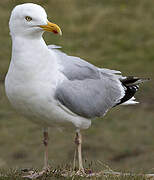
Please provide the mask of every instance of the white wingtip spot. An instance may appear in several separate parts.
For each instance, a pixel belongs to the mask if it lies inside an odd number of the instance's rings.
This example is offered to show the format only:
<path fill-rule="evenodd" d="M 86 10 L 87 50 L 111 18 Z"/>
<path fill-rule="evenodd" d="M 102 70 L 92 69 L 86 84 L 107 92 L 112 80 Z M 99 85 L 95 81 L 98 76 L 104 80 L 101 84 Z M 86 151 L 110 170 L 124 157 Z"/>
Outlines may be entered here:
<path fill-rule="evenodd" d="M 121 104 L 122 105 L 134 105 L 139 103 L 140 102 L 134 101 L 135 99 L 135 97 L 132 97 L 131 99 Z"/>

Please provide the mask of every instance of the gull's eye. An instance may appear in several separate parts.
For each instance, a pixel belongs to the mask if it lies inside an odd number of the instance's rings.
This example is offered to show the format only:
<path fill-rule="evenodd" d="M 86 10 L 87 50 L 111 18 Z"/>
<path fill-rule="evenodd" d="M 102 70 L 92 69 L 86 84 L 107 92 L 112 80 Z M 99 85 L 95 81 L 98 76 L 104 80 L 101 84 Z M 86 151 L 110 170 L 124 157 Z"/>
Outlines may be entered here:
<path fill-rule="evenodd" d="M 27 16 L 24 18 L 28 21 L 31 21 L 33 19 L 29 16 Z"/>

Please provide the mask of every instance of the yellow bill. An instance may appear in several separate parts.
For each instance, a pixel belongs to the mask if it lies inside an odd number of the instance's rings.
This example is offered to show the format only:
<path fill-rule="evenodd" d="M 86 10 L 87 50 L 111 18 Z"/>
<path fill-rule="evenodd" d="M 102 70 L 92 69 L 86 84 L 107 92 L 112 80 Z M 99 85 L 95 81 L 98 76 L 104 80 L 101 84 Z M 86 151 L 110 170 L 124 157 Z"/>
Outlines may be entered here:
<path fill-rule="evenodd" d="M 45 31 L 52 32 L 56 34 L 62 35 L 62 32 L 59 26 L 55 24 L 48 21 L 47 24 L 48 25 L 39 25 L 39 27 L 40 27 Z"/>

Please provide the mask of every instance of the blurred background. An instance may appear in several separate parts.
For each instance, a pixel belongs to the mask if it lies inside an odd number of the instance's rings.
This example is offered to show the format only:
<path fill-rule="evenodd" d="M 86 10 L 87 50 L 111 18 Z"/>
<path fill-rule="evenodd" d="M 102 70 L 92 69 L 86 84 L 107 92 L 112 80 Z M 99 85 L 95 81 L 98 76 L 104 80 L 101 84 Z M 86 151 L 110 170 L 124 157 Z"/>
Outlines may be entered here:
<path fill-rule="evenodd" d="M 71 0 L 33 0 L 33 2 L 41 5 L 45 8 L 48 14 L 48 19 L 60 26 L 63 32 L 62 38 L 51 33 L 45 33 L 44 36 L 47 44 L 55 44 L 63 47 L 63 51 L 71 55 L 78 56 L 98 66 L 113 69 L 120 70 L 125 75 L 131 75 L 143 77 L 150 77 L 151 81 L 142 85 L 136 96 L 140 104 L 133 106 L 119 106 L 113 109 L 103 118 L 94 120 L 91 127 L 87 130 L 83 131 L 83 158 L 87 161 L 86 165 L 92 161 L 95 166 L 99 160 L 104 164 L 109 165 L 112 169 L 120 171 L 143 172 L 154 172 L 154 77 L 154 1 L 152 0 Z M 11 11 L 15 5 L 27 2 L 32 2 L 31 0 L 6 0 L 0 2 L 0 168 L 4 168 L 19 167 L 23 168 L 28 167 L 37 167 L 39 168 L 43 166 L 43 158 L 42 129 L 37 125 L 29 121 L 13 110 L 6 97 L 4 89 L 4 81 L 10 61 L 11 55 L 11 39 L 9 35 L 8 21 Z M 50 163 L 53 167 L 73 162 L 74 146 L 74 128 L 70 125 L 66 126 L 57 126 L 50 129 L 49 155 Z"/>

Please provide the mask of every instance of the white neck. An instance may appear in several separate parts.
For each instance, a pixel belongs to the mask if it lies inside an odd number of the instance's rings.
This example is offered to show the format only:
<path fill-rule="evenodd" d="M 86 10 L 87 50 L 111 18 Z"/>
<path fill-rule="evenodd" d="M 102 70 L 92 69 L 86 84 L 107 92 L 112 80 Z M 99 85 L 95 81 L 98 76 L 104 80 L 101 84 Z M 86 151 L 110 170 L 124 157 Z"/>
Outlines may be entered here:
<path fill-rule="evenodd" d="M 25 56 L 24 54 L 28 53 L 26 54 L 28 54 L 32 52 L 32 51 L 34 52 L 38 52 L 36 51 L 40 52 L 40 50 L 48 49 L 47 48 L 46 44 L 42 37 L 38 38 L 29 39 L 28 37 L 28 39 L 21 36 L 13 36 L 12 39 L 12 56 L 14 56 L 14 54 L 18 53 L 22 53 L 20 54 L 24 53 L 23 56 Z"/>
<path fill-rule="evenodd" d="M 47 67 L 49 63 L 53 63 L 54 59 L 52 55 L 52 51 L 48 49 L 48 48 L 45 42 L 41 36 L 41 38 L 31 39 L 24 38 L 20 36 L 18 37 L 13 37 L 12 40 L 12 55 L 10 67 L 9 69 L 11 72 L 15 70 L 16 74 L 18 73 L 20 76 L 20 78 L 28 77 L 31 78 L 37 75 L 37 73 L 43 72 L 42 71 L 42 69 Z M 45 61 L 45 59 L 49 59 L 50 62 Z"/>
<path fill-rule="evenodd" d="M 12 37 L 12 60 L 16 65 L 20 65 L 24 64 L 25 67 L 23 68 L 26 68 L 26 66 L 30 66 L 34 65 L 35 67 L 35 63 L 41 63 L 46 55 L 48 50 L 48 48 L 45 42 L 42 37 L 39 38 L 29 39 L 19 36 L 14 36 L 16 37 Z"/>

